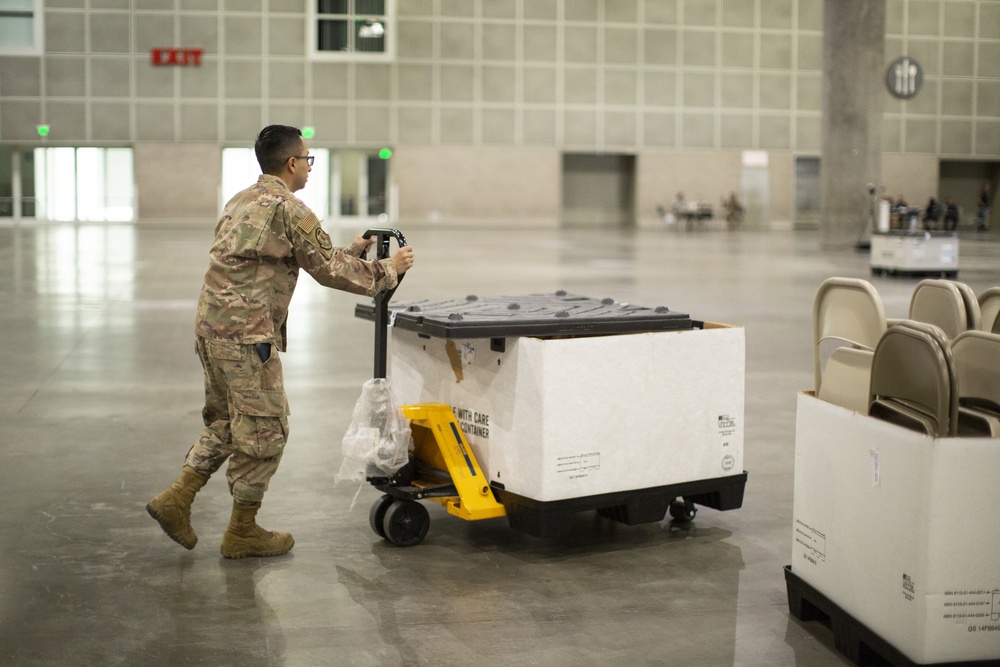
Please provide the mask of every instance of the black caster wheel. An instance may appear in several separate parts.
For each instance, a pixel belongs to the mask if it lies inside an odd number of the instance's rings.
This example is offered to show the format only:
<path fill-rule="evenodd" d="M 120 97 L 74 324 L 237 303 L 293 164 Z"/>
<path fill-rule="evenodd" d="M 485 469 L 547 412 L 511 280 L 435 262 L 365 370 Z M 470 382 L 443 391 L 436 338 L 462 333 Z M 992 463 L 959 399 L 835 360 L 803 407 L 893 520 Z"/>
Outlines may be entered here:
<path fill-rule="evenodd" d="M 383 526 L 385 538 L 396 546 L 405 547 L 414 546 L 420 543 L 428 532 L 430 519 L 426 508 L 418 502 L 410 500 L 397 500 L 390 505 L 385 513 L 383 520 Z"/>
<path fill-rule="evenodd" d="M 385 494 L 380 497 L 372 506 L 369 513 L 369 521 L 371 529 L 380 537 L 387 540 L 384 525 L 384 518 L 387 510 L 394 501 L 392 496 Z"/>
<path fill-rule="evenodd" d="M 695 517 L 697 513 L 697 509 L 692 502 L 681 499 L 673 501 L 670 505 L 669 510 L 670 515 L 675 521 L 683 523 L 691 522 Z"/>

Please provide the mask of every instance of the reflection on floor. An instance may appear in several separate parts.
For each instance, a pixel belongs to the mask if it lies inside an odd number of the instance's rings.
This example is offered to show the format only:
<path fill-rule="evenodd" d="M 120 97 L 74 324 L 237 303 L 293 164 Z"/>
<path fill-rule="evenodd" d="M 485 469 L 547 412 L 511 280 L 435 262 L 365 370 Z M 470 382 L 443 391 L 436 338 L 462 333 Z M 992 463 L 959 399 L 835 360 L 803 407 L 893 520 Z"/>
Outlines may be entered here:
<path fill-rule="evenodd" d="M 226 562 L 217 551 L 231 503 L 221 474 L 199 495 L 192 518 L 202 541 L 191 553 L 167 539 L 145 513 L 144 503 L 173 479 L 200 425 L 201 373 L 193 348 L 193 317 L 212 225 L 168 224 L 0 227 L 0 439 L 3 449 L 0 561 L 0 662 L 11 665 L 581 665 L 842 665 L 827 630 L 788 617 L 782 569 L 790 557 L 795 395 L 811 385 L 811 303 L 816 286 L 828 275 L 868 277 L 868 256 L 853 250 L 822 252 L 809 232 L 543 231 L 406 230 L 418 261 L 396 299 L 565 291 L 650 306 L 665 305 L 693 316 L 746 326 L 747 354 L 745 466 L 750 475 L 743 509 L 724 513 L 703 508 L 693 524 L 620 525 L 586 512 L 576 516 L 568 538 L 542 541 L 510 530 L 502 519 L 467 524 L 431 505 L 431 532 L 421 546 L 400 550 L 375 537 L 366 512 L 377 492 L 351 484 L 334 485 L 342 438 L 361 384 L 371 374 L 372 326 L 352 316 L 357 297 L 325 290 L 304 276 L 292 304 L 289 351 L 282 357 L 292 409 L 290 445 L 260 514 L 261 525 L 294 533 L 297 545 L 286 558 Z M 960 278 L 978 291 L 1000 283 L 996 241 L 978 240 L 963 244 Z M 876 278 L 890 317 L 904 317 L 914 279 Z"/>

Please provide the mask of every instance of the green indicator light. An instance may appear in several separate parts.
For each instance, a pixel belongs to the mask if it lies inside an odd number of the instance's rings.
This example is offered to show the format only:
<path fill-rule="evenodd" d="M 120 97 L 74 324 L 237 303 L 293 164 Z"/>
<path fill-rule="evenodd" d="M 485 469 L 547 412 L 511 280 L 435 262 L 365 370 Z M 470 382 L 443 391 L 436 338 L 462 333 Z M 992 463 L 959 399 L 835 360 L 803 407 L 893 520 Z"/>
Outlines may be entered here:
<path fill-rule="evenodd" d="M 392 155 L 392 150 L 389 148 L 381 148 L 378 154 L 378 157 L 383 160 L 388 160 Z"/>
<path fill-rule="evenodd" d="M 37 132 L 39 136 L 44 137 L 48 136 L 50 131 L 50 125 L 37 125 Z"/>
<path fill-rule="evenodd" d="M 305 127 L 301 130 L 303 138 L 308 139 L 312 139 L 315 135 L 315 128 L 311 127 Z"/>

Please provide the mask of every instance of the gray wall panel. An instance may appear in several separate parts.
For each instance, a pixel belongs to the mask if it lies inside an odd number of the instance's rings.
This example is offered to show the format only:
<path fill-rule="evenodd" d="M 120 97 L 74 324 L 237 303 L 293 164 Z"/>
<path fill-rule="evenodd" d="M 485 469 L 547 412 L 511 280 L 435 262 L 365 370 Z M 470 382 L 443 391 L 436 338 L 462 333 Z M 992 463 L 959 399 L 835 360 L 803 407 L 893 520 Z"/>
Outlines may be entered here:
<path fill-rule="evenodd" d="M 150 66 L 148 56 L 138 56 L 134 61 L 136 74 L 135 79 L 136 83 L 135 90 L 138 98 L 172 98 L 175 94 L 175 79 L 178 72 L 177 68 L 171 67 L 156 67 Z"/>
<path fill-rule="evenodd" d="M 241 145 L 246 145 L 251 142 L 263 126 L 261 108 L 259 103 L 230 103 L 226 105 L 224 116 L 224 141 L 237 143 Z"/>
<path fill-rule="evenodd" d="M 484 66 L 481 71 L 482 99 L 486 102 L 513 102 L 517 99 L 516 80 L 516 69 L 512 66 Z"/>
<path fill-rule="evenodd" d="M 37 139 L 36 125 L 43 122 L 41 103 L 37 101 L 28 101 L 0 99 L 0 135 L 7 137 L 12 137 L 24 139 Z M 55 128 L 50 136 L 52 141 L 61 140 L 65 141 L 68 136 L 60 128 Z"/>
<path fill-rule="evenodd" d="M 349 136 L 348 109 L 346 105 L 321 104 L 316 106 L 312 115 L 312 124 L 315 128 L 318 136 L 322 137 L 325 142 L 336 143 L 347 143 Z"/>
<path fill-rule="evenodd" d="M 130 35 L 130 15 L 126 13 L 97 13 L 91 15 L 89 19 L 90 34 L 89 39 L 90 51 L 96 53 L 127 53 L 131 52 Z M 160 45 L 173 46 L 168 43 Z"/>
<path fill-rule="evenodd" d="M 530 145 L 553 145 L 556 141 L 556 129 L 557 119 L 554 111 L 540 110 L 525 110 L 523 114 L 524 142 Z"/>
<path fill-rule="evenodd" d="M 272 56 L 290 56 L 302 59 L 306 50 L 306 27 L 303 19 L 295 17 L 282 17 L 270 17 L 266 23 L 268 39 L 268 53 Z"/>
<path fill-rule="evenodd" d="M 86 61 L 72 56 L 51 56 L 45 58 L 46 84 L 46 94 L 57 97 L 84 97 L 86 79 L 85 74 Z"/>
<path fill-rule="evenodd" d="M 170 103 L 147 103 L 136 104 L 135 111 L 137 137 L 139 141 L 175 141 L 175 134 L 174 104 Z"/>
<path fill-rule="evenodd" d="M 148 53 L 151 48 L 177 47 L 175 36 L 175 18 L 169 14 L 158 13 L 156 14 L 137 14 L 133 22 L 135 47 L 138 53 Z"/>
<path fill-rule="evenodd" d="M 442 144 L 474 144 L 474 111 L 470 108 L 449 108 L 441 108 L 438 133 Z"/>
<path fill-rule="evenodd" d="M 129 142 L 131 138 L 131 124 L 130 120 L 131 106 L 127 101 L 96 101 L 91 103 L 91 138 L 97 142 Z"/>
<path fill-rule="evenodd" d="M 41 59 L 9 56 L 0 56 L 0 98 L 21 97 L 39 97 L 42 91 L 41 68 Z"/>
<path fill-rule="evenodd" d="M 970 154 L 972 151 L 972 123 L 969 121 L 955 120 L 941 120 L 941 154 Z"/>
<path fill-rule="evenodd" d="M 670 107 L 676 105 L 677 91 L 677 75 L 673 72 L 647 71 L 644 75 L 644 96 L 646 105 L 655 106 Z"/>
<path fill-rule="evenodd" d="M 516 113 L 513 109 L 485 109 L 482 114 L 482 138 L 484 143 L 491 144 L 511 145 L 515 143 Z"/>
<path fill-rule="evenodd" d="M 501 24 L 486 24 L 482 26 L 482 58 L 487 61 L 494 60 L 500 60 L 513 61 L 516 57 L 517 33 L 516 25 L 512 23 L 505 23 Z"/>
<path fill-rule="evenodd" d="M 214 142 L 218 141 L 218 110 L 215 104 L 195 104 L 181 104 L 180 109 L 180 141 L 203 141 Z"/>
<path fill-rule="evenodd" d="M 130 66 L 130 58 L 120 57 L 96 57 L 89 60 L 91 95 L 95 97 L 129 97 L 131 93 Z"/>
<path fill-rule="evenodd" d="M 399 100 L 414 101 L 431 101 L 434 97 L 434 73 L 433 66 L 429 64 L 399 64 L 398 69 L 399 90 L 398 95 Z"/>
<path fill-rule="evenodd" d="M 214 60 L 204 60 L 200 66 L 195 68 L 187 68 L 179 78 L 180 86 L 180 94 L 182 98 L 211 98 L 215 100 L 219 94 L 218 62 Z"/>
<path fill-rule="evenodd" d="M 360 100 L 389 100 L 392 96 L 392 73 L 391 66 L 387 64 L 374 64 L 358 63 L 355 67 L 355 73 L 354 98 Z"/>
<path fill-rule="evenodd" d="M 392 126 L 391 117 L 391 110 L 389 106 L 367 106 L 357 109 L 355 123 L 356 140 L 372 146 L 389 145 L 392 141 L 391 130 Z"/>
<path fill-rule="evenodd" d="M 791 119 L 787 116 L 762 116 L 758 119 L 758 144 L 762 149 L 781 150 L 789 149 L 792 145 L 791 135 Z"/>
<path fill-rule="evenodd" d="M 251 16 L 227 15 L 224 19 L 224 35 L 225 53 L 232 55 L 260 55 L 262 51 L 262 18 Z"/>
<path fill-rule="evenodd" d="M 67 12 L 45 11 L 45 44 L 47 53 L 83 53 L 85 49 L 86 38 L 85 27 L 85 14 L 81 12 Z"/>
<path fill-rule="evenodd" d="M 557 30 L 554 26 L 546 25 L 526 25 L 523 30 L 523 58 L 527 61 L 552 62 L 556 61 L 558 40 Z"/>
<path fill-rule="evenodd" d="M 310 64 L 311 72 L 311 91 L 314 98 L 324 100 L 343 100 L 347 98 L 348 85 L 349 65 L 342 63 L 333 63 L 317 62 Z"/>
<path fill-rule="evenodd" d="M 399 110 L 398 142 L 406 144 L 432 144 L 434 135 L 433 130 L 433 110 L 428 107 L 404 107 Z"/>

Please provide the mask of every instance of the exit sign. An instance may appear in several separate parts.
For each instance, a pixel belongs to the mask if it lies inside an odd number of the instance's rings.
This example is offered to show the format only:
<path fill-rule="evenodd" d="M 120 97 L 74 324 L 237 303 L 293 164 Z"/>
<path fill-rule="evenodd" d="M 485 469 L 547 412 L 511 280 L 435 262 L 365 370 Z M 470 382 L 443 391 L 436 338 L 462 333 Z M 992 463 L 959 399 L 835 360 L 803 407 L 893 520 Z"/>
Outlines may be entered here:
<path fill-rule="evenodd" d="M 204 49 L 197 48 L 154 48 L 150 50 L 151 58 L 151 64 L 158 66 L 200 66 L 201 58 Z"/>

